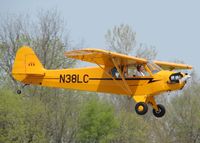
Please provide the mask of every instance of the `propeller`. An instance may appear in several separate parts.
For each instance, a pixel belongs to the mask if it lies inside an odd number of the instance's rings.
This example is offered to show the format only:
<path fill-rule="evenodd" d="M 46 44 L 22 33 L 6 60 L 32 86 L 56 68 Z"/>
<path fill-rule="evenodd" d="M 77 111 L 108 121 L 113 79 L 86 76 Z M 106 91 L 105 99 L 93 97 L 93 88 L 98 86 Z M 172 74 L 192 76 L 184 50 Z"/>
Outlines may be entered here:
<path fill-rule="evenodd" d="M 191 78 L 191 76 L 190 75 L 186 75 L 178 81 L 181 83 L 188 81 L 187 80 Z"/>

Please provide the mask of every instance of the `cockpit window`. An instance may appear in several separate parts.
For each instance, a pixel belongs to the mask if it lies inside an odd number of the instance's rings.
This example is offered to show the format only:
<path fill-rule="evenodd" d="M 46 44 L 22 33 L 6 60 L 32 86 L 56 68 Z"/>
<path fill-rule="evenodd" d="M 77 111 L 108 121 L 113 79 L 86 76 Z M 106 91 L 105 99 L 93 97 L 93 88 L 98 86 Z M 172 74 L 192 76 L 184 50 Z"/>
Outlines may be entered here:
<path fill-rule="evenodd" d="M 111 71 L 112 77 L 118 78 L 120 74 L 118 73 L 120 72 L 118 72 L 116 67 L 112 68 Z"/>
<path fill-rule="evenodd" d="M 152 73 L 152 74 L 156 74 L 158 72 L 162 70 L 162 68 L 155 64 L 156 63 L 150 62 L 146 64 L 148 65 L 147 66 Z"/>
<path fill-rule="evenodd" d="M 123 65 L 119 66 L 120 71 L 123 75 L 125 78 L 137 77 L 144 76 L 149 76 L 150 74 L 148 73 L 144 67 L 144 65 L 134 64 L 132 65 Z M 110 74 L 113 76 L 111 77 L 118 78 L 120 77 L 120 75 L 116 67 L 114 67 L 110 70 Z M 142 68 L 139 68 L 140 67 Z"/>
<path fill-rule="evenodd" d="M 125 77 L 126 78 L 132 77 L 149 76 L 150 76 L 152 72 L 152 74 L 156 74 L 158 72 L 162 70 L 159 66 L 152 62 L 148 62 L 147 65 L 146 65 L 149 70 L 149 72 L 146 68 L 145 65 L 138 64 L 128 65 L 123 65 L 119 66 L 119 68 L 120 72 L 119 74 L 119 72 L 118 71 L 116 67 L 114 67 L 110 69 L 110 73 L 112 76 L 112 77 L 116 78 L 120 78 L 120 74 L 120 73 Z"/>

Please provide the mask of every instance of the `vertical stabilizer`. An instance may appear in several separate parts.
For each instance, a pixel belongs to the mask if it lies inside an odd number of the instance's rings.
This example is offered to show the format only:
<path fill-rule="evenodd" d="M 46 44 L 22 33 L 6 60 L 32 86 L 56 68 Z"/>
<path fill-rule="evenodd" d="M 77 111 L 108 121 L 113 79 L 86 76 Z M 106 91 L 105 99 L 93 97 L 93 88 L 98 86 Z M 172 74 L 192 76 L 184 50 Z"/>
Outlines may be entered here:
<path fill-rule="evenodd" d="M 23 46 L 17 51 L 14 63 L 12 69 L 12 74 L 14 78 L 20 80 L 20 79 L 16 77 L 22 76 L 31 75 L 44 75 L 45 68 L 44 70 L 43 66 L 33 50 L 29 47 L 27 46 Z"/>

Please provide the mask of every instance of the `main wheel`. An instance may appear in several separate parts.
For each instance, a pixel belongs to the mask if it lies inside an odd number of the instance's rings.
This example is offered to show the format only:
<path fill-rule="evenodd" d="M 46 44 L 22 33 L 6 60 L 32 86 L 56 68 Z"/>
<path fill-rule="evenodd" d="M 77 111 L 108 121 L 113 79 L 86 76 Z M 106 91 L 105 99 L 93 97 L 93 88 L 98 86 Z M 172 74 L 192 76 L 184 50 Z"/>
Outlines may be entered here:
<path fill-rule="evenodd" d="M 148 110 L 148 107 L 146 103 L 142 102 L 138 102 L 135 106 L 135 110 L 137 114 L 142 115 L 146 114 Z"/>
<path fill-rule="evenodd" d="M 154 108 L 153 111 L 154 116 L 158 117 L 159 118 L 164 116 L 165 114 L 165 107 L 163 105 L 159 104 L 156 106 L 158 107 L 158 111 L 157 112 Z"/>

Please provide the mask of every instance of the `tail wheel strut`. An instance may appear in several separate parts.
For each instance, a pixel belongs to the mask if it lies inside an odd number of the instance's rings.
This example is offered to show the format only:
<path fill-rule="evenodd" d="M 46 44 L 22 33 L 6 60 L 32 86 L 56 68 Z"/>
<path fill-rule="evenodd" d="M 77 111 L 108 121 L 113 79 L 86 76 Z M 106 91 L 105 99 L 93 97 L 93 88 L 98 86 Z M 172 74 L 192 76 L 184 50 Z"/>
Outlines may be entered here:
<path fill-rule="evenodd" d="M 19 88 L 17 91 L 17 94 L 21 94 L 22 92 Z M 22 90 L 24 88 L 28 85 L 30 84 L 25 84 L 22 86 Z"/>

